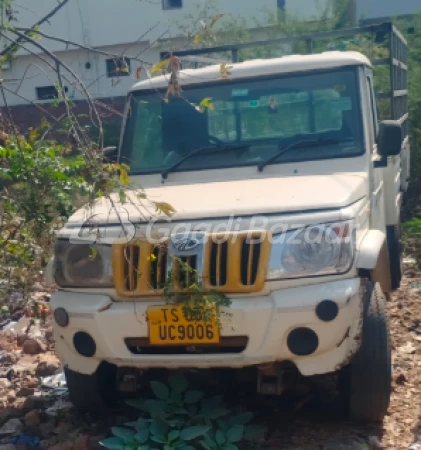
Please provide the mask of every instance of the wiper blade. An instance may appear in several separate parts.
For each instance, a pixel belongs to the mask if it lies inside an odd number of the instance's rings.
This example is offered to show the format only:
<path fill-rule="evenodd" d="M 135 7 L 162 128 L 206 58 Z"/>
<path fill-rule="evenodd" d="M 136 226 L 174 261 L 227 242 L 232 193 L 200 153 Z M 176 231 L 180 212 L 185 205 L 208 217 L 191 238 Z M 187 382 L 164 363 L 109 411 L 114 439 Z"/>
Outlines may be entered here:
<path fill-rule="evenodd" d="M 280 149 L 280 150 L 258 166 L 259 172 L 262 172 L 266 166 L 277 160 L 280 157 L 288 152 L 293 149 L 313 147 L 321 146 L 326 145 L 333 145 L 341 143 L 338 139 L 310 139 L 308 140 L 301 140 L 293 143 L 285 147 Z"/>
<path fill-rule="evenodd" d="M 167 180 L 168 174 L 172 172 L 180 166 L 180 165 L 191 157 L 199 153 L 203 152 L 210 151 L 214 153 L 225 151 L 237 150 L 242 149 L 249 149 L 251 145 L 247 144 L 225 144 L 227 145 L 210 146 L 206 147 L 202 147 L 194 150 L 182 158 L 170 167 L 164 170 L 161 174 L 163 180 Z"/>

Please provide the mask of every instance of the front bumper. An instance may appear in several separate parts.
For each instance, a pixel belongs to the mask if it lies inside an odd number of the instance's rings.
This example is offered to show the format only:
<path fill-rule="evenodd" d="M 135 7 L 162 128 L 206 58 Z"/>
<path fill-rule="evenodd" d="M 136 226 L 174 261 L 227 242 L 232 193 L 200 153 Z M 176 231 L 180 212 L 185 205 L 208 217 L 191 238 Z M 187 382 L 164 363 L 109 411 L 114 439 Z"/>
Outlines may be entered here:
<path fill-rule="evenodd" d="M 263 296 L 256 295 L 233 298 L 231 307 L 227 310 L 231 315 L 230 321 L 222 326 L 221 337 L 245 336 L 249 338 L 247 347 L 242 353 L 236 354 L 139 355 L 131 353 L 125 342 L 126 338 L 145 338 L 149 335 L 145 314 L 148 307 L 160 301 L 112 302 L 109 296 L 59 291 L 53 294 L 51 301 L 52 309 L 65 308 L 70 318 L 68 327 L 62 328 L 54 323 L 54 333 L 56 349 L 64 364 L 74 371 L 86 374 L 93 374 L 103 360 L 120 367 L 155 368 L 210 368 L 215 367 L 238 368 L 288 360 L 293 362 L 304 376 L 333 372 L 347 364 L 358 349 L 362 322 L 361 280 L 357 278 L 275 291 Z M 317 350 L 309 356 L 296 356 L 289 351 L 287 341 L 289 332 L 298 327 L 309 327 L 318 334 L 319 342 Z M 96 342 L 96 355 L 90 358 L 79 355 L 73 345 L 73 335 L 80 330 L 90 334 Z M 334 300 L 339 307 L 339 315 L 332 322 L 323 322 L 317 316 L 315 311 L 317 304 L 326 299 Z"/>

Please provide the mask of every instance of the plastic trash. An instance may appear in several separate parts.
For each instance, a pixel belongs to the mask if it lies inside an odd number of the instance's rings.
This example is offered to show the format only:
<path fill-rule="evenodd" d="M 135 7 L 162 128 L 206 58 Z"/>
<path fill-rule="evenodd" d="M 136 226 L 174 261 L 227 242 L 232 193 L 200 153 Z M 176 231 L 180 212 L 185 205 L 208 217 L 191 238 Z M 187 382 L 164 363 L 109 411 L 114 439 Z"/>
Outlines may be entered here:
<path fill-rule="evenodd" d="M 32 450 L 36 450 L 40 449 L 40 438 L 36 436 L 30 435 L 21 434 L 19 435 L 14 437 L 8 442 L 16 446 L 20 445 L 24 446 L 24 447 Z"/>
<path fill-rule="evenodd" d="M 17 322 L 13 321 L 8 321 L 10 322 L 1 328 L 4 331 L 12 330 L 17 324 Z"/>
<path fill-rule="evenodd" d="M 41 386 L 45 388 L 51 389 L 62 388 L 66 386 L 67 384 L 63 370 L 59 373 L 51 376 L 45 377 L 41 379 Z"/>

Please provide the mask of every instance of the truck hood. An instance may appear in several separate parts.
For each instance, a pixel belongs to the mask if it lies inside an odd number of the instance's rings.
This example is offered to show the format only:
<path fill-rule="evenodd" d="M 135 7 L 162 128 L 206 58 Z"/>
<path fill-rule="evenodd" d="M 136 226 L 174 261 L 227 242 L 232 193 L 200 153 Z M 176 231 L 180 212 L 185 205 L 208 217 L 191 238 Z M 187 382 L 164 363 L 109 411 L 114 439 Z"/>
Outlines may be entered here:
<path fill-rule="evenodd" d="M 166 202 L 175 209 L 172 220 L 199 220 L 243 215 L 254 215 L 277 214 L 343 208 L 366 196 L 367 189 L 365 173 L 345 173 L 347 174 L 312 175 L 224 181 L 177 185 L 171 184 L 145 189 L 144 193 L 150 202 Z M 119 223 L 119 216 L 114 209 L 122 211 L 131 222 L 146 222 L 161 214 L 146 200 L 139 200 L 137 195 L 141 191 L 129 191 L 127 195 L 128 201 L 121 205 L 118 195 L 112 196 L 114 208 L 109 200 L 102 198 L 91 208 L 78 210 L 69 220 L 68 225 L 79 224 L 86 221 L 88 217 L 97 216 L 96 222 Z"/>

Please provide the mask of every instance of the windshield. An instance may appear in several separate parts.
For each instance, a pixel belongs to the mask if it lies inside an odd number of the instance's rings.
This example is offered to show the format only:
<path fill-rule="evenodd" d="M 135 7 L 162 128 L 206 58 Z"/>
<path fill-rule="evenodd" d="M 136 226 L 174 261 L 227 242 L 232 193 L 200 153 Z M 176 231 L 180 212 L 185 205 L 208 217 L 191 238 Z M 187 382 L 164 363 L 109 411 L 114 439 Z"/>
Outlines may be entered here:
<path fill-rule="evenodd" d="M 290 150 L 269 164 L 357 156 L 363 152 L 357 86 L 357 73 L 355 69 L 289 75 L 276 78 L 254 78 L 240 81 L 222 80 L 197 86 L 183 86 L 182 97 L 171 96 L 165 101 L 165 93 L 153 90 L 133 92 L 130 96 L 130 105 L 121 153 L 121 161 L 130 165 L 132 173 L 161 173 L 185 158 L 174 171 L 189 171 L 258 165 L 268 160 L 278 150 L 305 139 L 338 141 L 334 144 Z M 245 146 L 235 151 L 233 144 Z M 199 150 L 187 158 L 194 150 Z M 214 146 L 218 151 L 212 151 Z"/>

